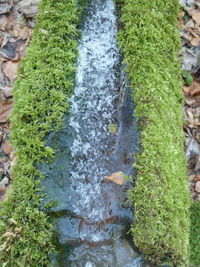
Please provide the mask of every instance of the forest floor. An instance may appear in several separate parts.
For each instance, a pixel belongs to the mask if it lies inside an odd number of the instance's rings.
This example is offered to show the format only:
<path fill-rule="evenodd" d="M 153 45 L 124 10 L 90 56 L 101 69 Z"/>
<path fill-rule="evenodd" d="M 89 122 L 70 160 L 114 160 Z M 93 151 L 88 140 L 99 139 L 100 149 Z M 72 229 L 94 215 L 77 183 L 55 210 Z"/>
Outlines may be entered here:
<path fill-rule="evenodd" d="M 188 173 L 191 195 L 194 200 L 200 200 L 200 1 L 187 0 L 189 1 L 182 1 L 182 4 L 184 4 L 182 11 L 180 13 L 180 19 L 181 31 L 182 45 L 183 65 L 183 77 L 185 81 L 185 84 L 183 88 L 185 105 L 184 106 L 184 112 L 185 122 L 184 126 L 185 140 L 185 147 L 186 155 L 188 162 Z"/>

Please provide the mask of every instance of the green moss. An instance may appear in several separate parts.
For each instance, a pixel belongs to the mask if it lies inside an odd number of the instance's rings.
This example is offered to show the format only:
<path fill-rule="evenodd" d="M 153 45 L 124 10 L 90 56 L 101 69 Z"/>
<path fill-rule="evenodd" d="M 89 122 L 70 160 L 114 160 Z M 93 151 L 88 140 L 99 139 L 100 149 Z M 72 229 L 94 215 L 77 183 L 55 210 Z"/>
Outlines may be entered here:
<path fill-rule="evenodd" d="M 27 55 L 21 65 L 18 74 L 18 78 L 14 86 L 14 99 L 15 103 L 11 118 L 12 128 L 12 142 L 14 146 L 17 159 L 17 163 L 13 169 L 13 181 L 12 188 L 9 199 L 4 205 L 0 212 L 1 217 L 0 230 L 0 266 L 49 266 L 48 256 L 54 249 L 52 242 L 52 227 L 49 223 L 47 215 L 40 210 L 40 200 L 42 195 L 39 189 L 40 179 L 35 177 L 42 177 L 35 166 L 43 159 L 48 158 L 53 155 L 53 151 L 44 145 L 44 137 L 49 132 L 58 129 L 62 124 L 62 118 L 63 114 L 68 108 L 67 100 L 73 90 L 77 52 L 77 40 L 79 36 L 79 32 L 77 28 L 82 12 L 80 5 L 87 1 L 80 1 L 70 0 L 66 1 L 60 0 L 42 0 L 39 8 L 39 12 L 32 41 L 27 51 Z"/>
<path fill-rule="evenodd" d="M 192 266 L 199 266 L 200 264 L 200 225 L 200 202 L 193 202 L 191 206 L 191 226 L 190 237 L 191 255 L 190 259 Z"/>
<path fill-rule="evenodd" d="M 119 31 L 119 41 L 124 57 L 124 61 L 131 84 L 136 105 L 136 115 L 141 123 L 141 151 L 137 157 L 137 173 L 136 186 L 129 191 L 129 198 L 135 209 L 134 223 L 131 228 L 135 243 L 142 253 L 155 264 L 166 263 L 178 266 L 188 266 L 189 242 L 189 207 L 190 203 L 186 169 L 186 160 L 184 154 L 184 139 L 182 127 L 183 122 L 182 113 L 182 93 L 181 70 L 177 57 L 180 46 L 180 39 L 177 24 L 179 9 L 178 0 L 154 0 L 150 1 L 134 0 L 124 0 L 123 2 L 116 0 L 117 4 L 120 9 Z"/>
<path fill-rule="evenodd" d="M 115 134 L 117 131 L 117 125 L 112 123 L 111 122 L 108 126 L 108 129 L 109 133 Z"/>
<path fill-rule="evenodd" d="M 193 77 L 192 76 L 188 71 L 184 70 L 183 70 L 181 74 L 182 74 L 182 77 L 184 81 L 185 85 L 190 86 L 191 85 L 193 81 Z"/>

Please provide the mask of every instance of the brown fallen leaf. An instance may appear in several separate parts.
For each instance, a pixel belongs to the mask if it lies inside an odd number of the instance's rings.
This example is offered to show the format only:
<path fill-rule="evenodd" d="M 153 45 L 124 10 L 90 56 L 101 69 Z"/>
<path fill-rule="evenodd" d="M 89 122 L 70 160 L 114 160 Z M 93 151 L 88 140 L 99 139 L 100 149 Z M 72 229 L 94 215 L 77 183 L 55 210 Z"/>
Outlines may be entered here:
<path fill-rule="evenodd" d="M 192 112 L 188 107 L 186 111 L 187 111 L 187 114 L 190 120 L 193 121 L 194 117 Z"/>
<path fill-rule="evenodd" d="M 9 155 L 12 151 L 12 146 L 9 140 L 5 139 L 3 142 L 2 147 L 2 151 L 7 155 Z"/>
<path fill-rule="evenodd" d="M 195 175 L 189 175 L 189 181 L 192 182 L 193 182 L 196 177 Z"/>
<path fill-rule="evenodd" d="M 196 96 L 200 95 L 200 83 L 196 81 L 193 81 L 192 85 L 189 87 L 189 92 L 191 96 Z"/>
<path fill-rule="evenodd" d="M 7 101 L 9 102 L 1 103 L 0 104 L 0 123 L 4 123 L 8 121 L 6 120 L 8 120 L 12 110 L 13 102 L 14 101 Z"/>
<path fill-rule="evenodd" d="M 0 187 L 0 202 L 4 201 L 5 199 L 6 189 L 2 187 Z"/>
<path fill-rule="evenodd" d="M 3 43 L 4 38 L 0 36 L 0 47 Z"/>
<path fill-rule="evenodd" d="M 124 176 L 123 172 L 120 171 L 120 172 L 113 173 L 111 176 L 104 177 L 108 180 L 110 180 L 120 185 L 123 185 L 125 182 L 125 174 Z"/>
<path fill-rule="evenodd" d="M 192 15 L 192 19 L 199 25 L 200 25 L 200 11 L 196 11 L 198 12 L 194 12 Z"/>
<path fill-rule="evenodd" d="M 184 86 L 183 89 L 185 95 L 189 95 L 189 87 L 188 86 Z"/>
<path fill-rule="evenodd" d="M 200 107 L 200 96 L 196 96 L 198 97 L 193 97 L 185 98 L 185 104 L 191 107 Z"/>
<path fill-rule="evenodd" d="M 24 40 L 28 38 L 30 34 L 30 31 L 28 27 L 26 25 L 26 27 L 19 29 L 19 38 L 22 38 L 20 39 Z"/>
<path fill-rule="evenodd" d="M 194 182 L 200 181 L 200 175 L 196 175 L 193 180 L 196 181 Z"/>
<path fill-rule="evenodd" d="M 193 32 L 190 42 L 192 46 L 198 46 L 200 44 L 200 40 L 199 36 L 194 33 Z"/>
<path fill-rule="evenodd" d="M 195 191 L 199 193 L 200 193 L 200 181 L 197 181 L 195 187 Z"/>
<path fill-rule="evenodd" d="M 3 71 L 7 78 L 8 77 L 12 83 L 16 77 L 17 71 L 17 70 L 19 63 L 15 62 L 7 61 L 9 62 L 5 62 L 3 65 Z"/>

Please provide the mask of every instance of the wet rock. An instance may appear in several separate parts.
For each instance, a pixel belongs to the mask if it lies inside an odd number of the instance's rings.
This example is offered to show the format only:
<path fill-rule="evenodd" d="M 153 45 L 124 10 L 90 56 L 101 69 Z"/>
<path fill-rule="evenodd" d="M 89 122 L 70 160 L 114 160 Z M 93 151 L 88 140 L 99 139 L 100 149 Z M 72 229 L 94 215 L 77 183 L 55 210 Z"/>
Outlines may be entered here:
<path fill-rule="evenodd" d="M 71 182 L 70 178 L 71 164 L 71 156 L 69 152 L 70 147 L 72 142 L 72 134 L 69 128 L 67 126 L 60 130 L 60 131 L 49 134 L 46 139 L 46 144 L 51 147 L 55 151 L 56 151 L 55 155 L 55 159 L 51 163 L 45 162 L 38 167 L 44 176 L 45 178 L 41 181 L 41 185 L 43 190 L 46 194 L 44 200 L 44 204 L 50 202 L 57 203 L 50 208 L 50 212 L 56 212 L 65 210 L 73 212 L 73 208 L 69 198 L 71 194 Z M 68 126 L 68 116 L 64 116 L 64 124 Z"/>
<path fill-rule="evenodd" d="M 114 182 L 120 185 L 123 185 L 125 182 L 125 177 L 124 173 L 120 171 L 121 172 L 118 172 L 114 173 L 110 176 L 105 177 L 106 179 Z"/>
<path fill-rule="evenodd" d="M 128 241 L 124 239 L 121 240 L 119 239 L 115 241 L 114 245 L 114 249 L 117 260 L 117 262 L 119 266 L 126 266 L 126 264 L 131 263 L 133 260 L 134 259 L 138 257 L 140 255 L 133 249 L 133 245 L 130 245 Z"/>
<path fill-rule="evenodd" d="M 18 3 L 18 10 L 26 15 L 26 17 L 27 17 L 31 18 L 35 16 L 37 12 L 37 8 L 38 4 L 40 1 L 41 0 L 23 0 Z"/>
<path fill-rule="evenodd" d="M 120 224 L 117 220 L 117 218 L 110 218 L 110 222 L 103 221 L 99 222 L 91 222 L 84 220 L 84 218 L 79 219 L 79 218 L 72 217 L 68 216 L 69 217 L 61 218 L 58 222 L 59 236 L 59 240 L 60 244 L 66 244 L 68 243 L 73 244 L 77 244 L 81 242 L 83 242 L 87 244 L 96 246 L 111 243 L 113 239 L 117 239 L 121 234 L 121 232 L 124 228 L 122 224 Z"/>
<path fill-rule="evenodd" d="M 111 267 L 115 266 L 122 267 L 150 267 L 144 264 L 142 257 L 138 257 L 138 254 L 134 250 L 131 244 L 129 244 L 124 238 L 123 240 L 117 239 L 113 243 L 109 244 L 105 244 L 98 246 L 91 246 L 87 244 L 83 243 L 79 245 L 74 245 L 70 250 L 63 247 L 59 255 L 54 255 L 51 259 L 52 266 L 59 266 L 60 262 L 62 262 L 63 266 L 94 267 L 103 267 L 101 266 Z"/>

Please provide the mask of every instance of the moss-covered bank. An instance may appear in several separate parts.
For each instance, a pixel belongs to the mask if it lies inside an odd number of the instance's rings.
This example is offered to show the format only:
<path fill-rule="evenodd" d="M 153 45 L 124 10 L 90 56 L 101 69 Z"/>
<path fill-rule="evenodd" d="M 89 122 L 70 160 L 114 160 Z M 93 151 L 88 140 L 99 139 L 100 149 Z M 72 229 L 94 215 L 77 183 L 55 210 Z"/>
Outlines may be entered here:
<path fill-rule="evenodd" d="M 190 240 L 191 254 L 190 261 L 192 265 L 190 266 L 199 266 L 200 264 L 200 203 L 198 202 L 193 202 L 192 206 L 191 207 L 191 227 Z"/>
<path fill-rule="evenodd" d="M 75 72 L 75 66 L 77 55 L 77 41 L 79 34 L 77 28 L 81 15 L 81 7 L 85 1 L 67 0 L 42 0 L 39 7 L 39 12 L 32 41 L 28 49 L 27 54 L 20 67 L 18 74 L 18 78 L 14 86 L 14 96 L 15 104 L 11 119 L 12 125 L 12 140 L 17 158 L 17 163 L 13 169 L 13 179 L 12 190 L 9 199 L 1 210 L 0 239 L 0 266 L 49 266 L 48 255 L 53 251 L 52 238 L 52 227 L 48 221 L 48 217 L 39 208 L 40 200 L 42 195 L 39 191 L 39 180 L 40 174 L 34 166 L 43 159 L 49 157 L 53 154 L 52 150 L 44 145 L 44 138 L 47 133 L 59 128 L 62 122 L 62 114 L 68 109 L 67 98 L 72 94 Z"/>
<path fill-rule="evenodd" d="M 182 126 L 183 121 L 182 114 L 182 84 L 180 75 L 181 69 L 177 59 L 177 55 L 180 47 L 180 40 L 177 22 L 179 10 L 178 0 L 154 0 L 150 1 L 132 0 L 115 0 L 120 10 L 119 28 L 120 26 L 119 41 L 124 57 L 124 61 L 127 66 L 127 71 L 131 84 L 136 105 L 136 115 L 141 123 L 141 152 L 137 157 L 137 178 L 135 187 L 130 191 L 129 198 L 134 205 L 135 213 L 135 220 L 131 230 L 136 244 L 140 251 L 149 259 L 155 263 L 168 263 L 178 266 L 188 266 L 189 242 L 189 207 L 190 203 L 188 185 L 186 173 L 186 161 L 184 155 L 184 140 Z"/>

